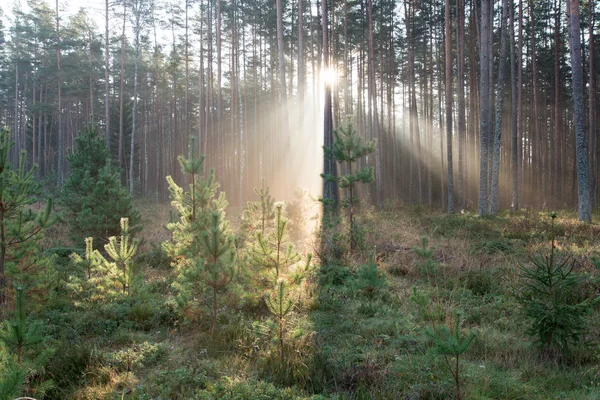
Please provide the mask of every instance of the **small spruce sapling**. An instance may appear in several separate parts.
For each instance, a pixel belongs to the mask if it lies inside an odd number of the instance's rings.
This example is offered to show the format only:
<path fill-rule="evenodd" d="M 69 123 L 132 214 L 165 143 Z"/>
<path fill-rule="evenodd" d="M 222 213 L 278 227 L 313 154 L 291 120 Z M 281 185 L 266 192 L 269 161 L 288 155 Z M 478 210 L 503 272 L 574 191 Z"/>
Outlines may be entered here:
<path fill-rule="evenodd" d="M 456 395 L 457 400 L 462 400 L 461 390 L 460 363 L 460 356 L 468 350 L 472 343 L 475 337 L 475 333 L 470 330 L 466 336 L 461 335 L 460 322 L 461 324 L 461 313 L 455 310 L 454 315 L 454 323 L 451 329 L 447 326 L 443 324 L 440 326 L 425 330 L 426 336 L 433 342 L 433 349 L 435 353 L 443 357 L 447 367 L 455 381 Z M 453 362 L 450 361 L 453 357 Z"/>
<path fill-rule="evenodd" d="M 348 209 L 349 230 L 350 244 L 351 250 L 355 248 L 356 244 L 354 236 L 355 225 L 354 224 L 354 205 L 358 200 L 355 196 L 355 185 L 358 183 L 369 183 L 373 181 L 374 177 L 373 168 L 371 167 L 353 170 L 353 164 L 369 154 L 374 152 L 376 148 L 376 140 L 370 141 L 364 144 L 351 123 L 349 121 L 346 129 L 341 126 L 336 130 L 333 131 L 334 137 L 332 148 L 324 147 L 325 155 L 328 159 L 333 159 L 342 165 L 342 175 L 334 178 L 325 176 L 324 179 L 336 179 L 341 189 L 348 189 L 348 193 L 341 206 Z"/>
<path fill-rule="evenodd" d="M 573 271 L 575 261 L 569 256 L 564 256 L 556 253 L 554 225 L 557 213 L 553 212 L 549 215 L 552 219 L 551 230 L 551 247 L 549 256 L 540 255 L 530 257 L 532 267 L 519 266 L 524 287 L 519 298 L 526 316 L 531 321 L 527 332 L 536 338 L 536 343 L 545 350 L 548 355 L 552 355 L 556 349 L 563 353 L 567 353 L 570 346 L 579 342 L 581 336 L 587 325 L 586 316 L 589 312 L 593 303 L 598 302 L 587 299 L 582 301 L 574 294 L 581 280 Z"/>
<path fill-rule="evenodd" d="M 270 311 L 277 319 L 280 356 L 280 362 L 283 367 L 284 364 L 285 357 L 284 348 L 285 328 L 286 318 L 291 311 L 293 310 L 294 302 L 289 292 L 287 281 L 283 278 L 279 278 L 272 293 L 266 297 L 266 303 Z"/>

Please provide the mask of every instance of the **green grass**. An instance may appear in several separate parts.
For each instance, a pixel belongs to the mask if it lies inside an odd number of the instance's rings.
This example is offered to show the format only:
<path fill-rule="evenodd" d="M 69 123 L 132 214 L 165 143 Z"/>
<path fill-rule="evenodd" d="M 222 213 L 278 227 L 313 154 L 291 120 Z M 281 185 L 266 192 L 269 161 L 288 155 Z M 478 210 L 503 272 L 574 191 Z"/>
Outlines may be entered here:
<path fill-rule="evenodd" d="M 251 301 L 236 300 L 234 292 L 224 304 L 216 334 L 211 336 L 208 312 L 190 316 L 177 306 L 170 284 L 174 277 L 167 258 L 150 238 L 138 260 L 143 280 L 137 299 L 119 298 L 93 304 L 80 300 L 65 288 L 31 317 L 43 320 L 48 341 L 57 351 L 47 366 L 47 375 L 54 375 L 55 387 L 47 393 L 46 399 L 439 399 L 453 399 L 455 394 L 454 383 L 443 359 L 433 353 L 425 331 L 432 324 L 450 323 L 454 310 L 464 311 L 463 330 L 474 329 L 476 338 L 461 360 L 464 399 L 600 399 L 600 368 L 597 360 L 600 348 L 600 317 L 597 309 L 590 316 L 585 341 L 562 360 L 547 358 L 526 334 L 526 322 L 515 297 L 521 287 L 517 266 L 526 264 L 531 253 L 548 250 L 549 220 L 544 213 L 522 212 L 484 219 L 473 215 L 449 216 L 430 210 L 388 206 L 384 211 L 364 210 L 358 219 L 365 239 L 361 249 L 351 256 L 345 253 L 340 262 L 321 266 L 305 283 L 287 324 L 286 365 L 278 365 L 278 343 L 267 308 L 256 294 Z M 587 275 L 582 294 L 595 297 L 599 280 L 587 257 L 600 247 L 599 227 L 577 223 L 570 214 L 560 212 L 557 224 L 557 246 L 577 255 L 576 271 Z M 413 247 L 418 246 L 423 235 L 428 237 L 434 260 L 440 264 L 430 284 L 421 276 Z M 385 283 L 370 291 L 358 290 L 359 271 L 374 256 Z M 415 289 L 430 302 L 426 309 L 410 299 Z M 69 272 L 65 251 L 54 249 L 63 272 Z M 160 229 L 145 228 L 152 238 L 162 237 Z"/>

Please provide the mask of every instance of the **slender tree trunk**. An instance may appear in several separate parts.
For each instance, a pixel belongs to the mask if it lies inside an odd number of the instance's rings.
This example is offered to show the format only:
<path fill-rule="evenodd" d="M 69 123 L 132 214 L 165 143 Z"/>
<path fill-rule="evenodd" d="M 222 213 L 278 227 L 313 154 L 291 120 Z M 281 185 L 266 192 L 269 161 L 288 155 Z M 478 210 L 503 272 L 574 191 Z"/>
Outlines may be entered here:
<path fill-rule="evenodd" d="M 287 172 L 289 163 L 288 160 L 290 155 L 289 150 L 289 131 L 287 109 L 286 71 L 285 58 L 285 52 L 283 30 L 283 7 L 282 0 L 276 0 L 277 24 L 277 33 L 278 55 L 280 85 L 281 107 L 281 128 L 280 132 L 281 141 L 280 145 L 284 147 L 278 150 L 278 168 L 282 168 Z M 288 180 L 285 180 L 284 186 L 284 191 L 287 192 L 287 184 Z"/>
<path fill-rule="evenodd" d="M 598 137 L 596 130 L 597 97 L 595 57 L 595 48 L 594 31 L 595 27 L 594 14 L 594 1 L 590 0 L 589 3 L 589 39 L 588 43 L 589 49 L 589 135 L 590 139 L 589 148 L 589 162 L 592 167 L 589 172 L 590 178 L 590 185 L 591 207 L 594 208 L 598 203 L 596 187 L 598 186 L 598 181 L 599 177 L 597 173 L 598 163 L 597 155 Z"/>
<path fill-rule="evenodd" d="M 560 27 L 561 5 L 562 1 L 558 0 L 555 9 L 555 21 L 554 44 L 555 48 L 554 61 L 554 136 L 554 174 L 553 178 L 554 184 L 554 189 L 551 196 L 554 198 L 555 206 L 560 207 L 562 195 L 561 180 L 561 164 L 560 159 L 566 155 L 561 155 L 561 133 L 562 129 L 561 112 L 561 93 L 560 66 Z"/>
<path fill-rule="evenodd" d="M 142 13 L 143 9 L 142 0 L 134 0 L 133 4 L 134 10 L 133 16 L 136 24 L 134 28 L 135 42 L 134 80 L 133 102 L 132 119 L 132 128 L 130 146 L 129 181 L 129 189 L 130 193 L 133 193 L 134 187 L 134 165 L 135 143 L 137 108 L 137 95 L 139 59 L 140 38 L 140 34 L 142 19 Z M 186 60 L 186 69 L 187 67 L 187 58 Z M 186 40 L 187 38 L 187 30 L 186 32 Z M 187 91 L 186 93 L 186 101 L 187 99 Z M 186 72 L 186 79 L 187 77 L 187 70 Z"/>
<path fill-rule="evenodd" d="M 121 48 L 120 83 L 119 102 L 120 100 L 119 133 L 118 158 L 119 167 L 122 168 L 124 167 L 123 153 L 124 131 L 124 61 L 125 39 L 126 15 L 126 1 L 123 4 L 123 16 L 122 39 Z"/>
<path fill-rule="evenodd" d="M 369 86 L 368 84 L 370 101 L 369 104 L 369 108 L 372 112 L 371 117 L 372 136 L 377 139 L 377 151 L 375 155 L 376 199 L 377 206 L 380 207 L 383 205 L 382 178 L 381 173 L 381 141 L 377 108 L 376 88 L 375 69 L 374 40 L 373 35 L 372 0 L 368 0 L 368 10 L 369 36 Z"/>
<path fill-rule="evenodd" d="M 571 46 L 572 74 L 575 125 L 576 133 L 576 156 L 578 196 L 578 206 L 579 220 L 584 222 L 591 223 L 591 215 L 588 180 L 588 168 L 587 147 L 585 129 L 585 115 L 582 60 L 581 56 L 580 31 L 579 0 L 568 0 L 569 19 L 570 23 L 569 29 Z"/>
<path fill-rule="evenodd" d="M 495 115 L 495 128 L 492 167 L 492 177 L 490 199 L 490 214 L 495 215 L 499 210 L 499 186 L 500 164 L 500 151 L 502 132 L 503 111 L 504 89 L 504 80 L 507 48 L 506 37 L 508 9 L 508 0 L 503 0 L 501 27 L 501 37 L 500 54 L 498 64 L 498 72 Z"/>
<path fill-rule="evenodd" d="M 481 215 L 486 215 L 488 211 L 488 195 L 487 191 L 488 181 L 488 141 L 489 123 L 488 119 L 489 113 L 488 109 L 489 107 L 489 59 L 490 53 L 489 49 L 488 32 L 491 29 L 489 16 L 491 4 L 491 0 L 482 0 L 481 4 L 480 67 L 480 178 L 479 189 L 478 212 Z"/>
<path fill-rule="evenodd" d="M 453 121 L 452 114 L 452 98 L 453 94 L 452 85 L 452 57 L 450 13 L 450 0 L 445 0 L 445 111 L 446 115 L 445 119 L 446 125 L 447 147 L 447 160 L 448 194 L 447 213 L 454 213 L 454 194 L 452 148 L 452 125 Z M 459 79 L 463 78 L 459 76 Z"/>
<path fill-rule="evenodd" d="M 515 212 L 518 208 L 518 140 L 517 117 L 517 79 L 515 46 L 516 46 L 515 40 L 514 9 L 514 1 L 509 2 L 510 8 L 509 12 L 510 46 L 511 80 L 511 161 L 512 183 L 511 209 Z"/>
<path fill-rule="evenodd" d="M 109 67 L 109 4 L 109 0 L 105 0 L 105 136 L 106 146 L 110 149 L 111 136 L 110 127 L 110 114 L 109 110 L 110 106 L 110 90 Z"/>
<path fill-rule="evenodd" d="M 61 56 L 61 40 L 60 36 L 59 13 L 59 1 L 56 0 L 56 24 L 57 38 L 56 53 L 57 57 L 58 79 L 58 141 L 57 145 L 58 171 L 58 185 L 61 186 L 63 181 L 63 141 L 62 118 L 62 79 Z"/>
<path fill-rule="evenodd" d="M 324 82 L 325 97 L 324 100 L 324 146 L 331 148 L 333 146 L 332 105 L 331 84 Z M 329 52 L 328 29 L 328 13 L 327 0 L 321 0 L 322 33 L 323 43 L 322 47 L 323 57 L 323 69 L 326 70 L 329 68 Z M 337 205 L 338 196 L 337 191 L 337 186 L 333 180 L 324 180 L 323 198 L 329 200 L 333 206 Z M 324 174 L 329 175 L 336 176 L 336 167 L 335 160 L 324 158 Z"/>
<path fill-rule="evenodd" d="M 456 29 L 457 33 L 457 93 L 458 100 L 457 102 L 458 110 L 458 178 L 457 186 L 458 206 L 460 209 L 464 208 L 465 202 L 465 189 L 464 166 L 465 138 L 466 134 L 465 125 L 465 104 L 464 81 L 464 61 L 465 31 L 464 23 L 465 23 L 465 0 L 457 0 L 457 25 Z"/>
<path fill-rule="evenodd" d="M 533 111 L 534 147 L 533 169 L 534 173 L 535 189 L 537 193 L 537 205 L 542 207 L 544 196 L 544 186 L 542 176 L 544 166 L 543 164 L 541 151 L 542 145 L 539 118 L 539 92 L 537 78 L 536 38 L 535 31 L 534 8 L 533 0 L 529 0 L 531 31 L 531 49 L 532 55 L 531 59 L 532 65 L 533 100 L 532 103 Z"/>

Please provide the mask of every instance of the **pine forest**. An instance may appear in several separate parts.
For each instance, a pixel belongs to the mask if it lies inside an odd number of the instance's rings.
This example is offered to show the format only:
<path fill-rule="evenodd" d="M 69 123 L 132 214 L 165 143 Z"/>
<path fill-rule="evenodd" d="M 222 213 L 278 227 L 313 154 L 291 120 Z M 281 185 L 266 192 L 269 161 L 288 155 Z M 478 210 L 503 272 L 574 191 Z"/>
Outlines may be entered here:
<path fill-rule="evenodd" d="M 8 0 L 0 3 L 0 400 L 31 399 L 313 399 L 600 399 L 600 83 L 600 3 L 590 0 Z"/>

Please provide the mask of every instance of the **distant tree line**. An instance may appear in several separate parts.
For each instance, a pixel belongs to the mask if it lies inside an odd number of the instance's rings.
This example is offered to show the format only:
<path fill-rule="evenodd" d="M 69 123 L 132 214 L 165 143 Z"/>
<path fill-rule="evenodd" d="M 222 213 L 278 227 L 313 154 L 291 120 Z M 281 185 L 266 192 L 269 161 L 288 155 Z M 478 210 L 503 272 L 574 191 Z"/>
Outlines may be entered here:
<path fill-rule="evenodd" d="M 360 137 L 367 141 L 377 139 L 377 150 L 360 167 L 373 167 L 375 178 L 364 193 L 373 204 L 382 205 L 385 199 L 399 199 L 409 203 L 442 207 L 451 212 L 465 208 L 492 215 L 502 208 L 579 206 L 580 219 L 589 220 L 589 209 L 597 207 L 600 193 L 598 158 L 600 153 L 598 95 L 598 9 L 592 0 L 491 1 L 437 0 L 424 2 L 377 0 L 326 2 L 306 0 L 269 2 L 262 0 L 121 0 L 104 4 L 105 26 L 97 26 L 87 10 L 67 16 L 58 4 L 29 0 L 27 10 L 12 5 L 10 22 L 0 27 L 0 124 L 10 128 L 15 144 L 11 157 L 15 164 L 25 149 L 27 165 L 38 164 L 37 177 L 50 185 L 61 184 L 67 175 L 66 157 L 82 127 L 92 120 L 99 125 L 115 165 L 122 169 L 121 179 L 130 191 L 167 200 L 166 175 L 183 182 L 176 155 L 187 154 L 192 135 L 199 154 L 206 154 L 206 166 L 214 169 L 232 203 L 242 204 L 265 179 L 280 196 L 291 188 L 274 184 L 299 167 L 292 161 L 309 157 L 325 120 L 327 130 L 339 126 L 350 116 Z M 327 84 L 320 72 L 324 66 L 337 70 L 337 81 Z"/>

